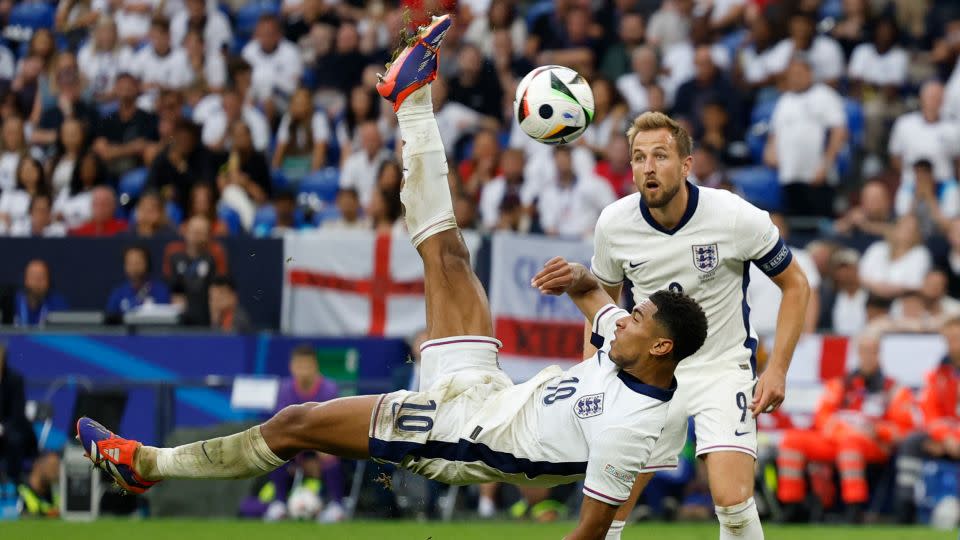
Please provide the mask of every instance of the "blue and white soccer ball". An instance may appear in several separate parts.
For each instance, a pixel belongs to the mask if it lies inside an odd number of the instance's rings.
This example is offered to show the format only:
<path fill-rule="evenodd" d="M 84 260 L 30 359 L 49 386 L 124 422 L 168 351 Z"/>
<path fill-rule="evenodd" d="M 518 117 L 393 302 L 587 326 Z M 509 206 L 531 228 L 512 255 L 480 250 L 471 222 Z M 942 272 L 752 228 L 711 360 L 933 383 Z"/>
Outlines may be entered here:
<path fill-rule="evenodd" d="M 311 520 L 316 518 L 319 514 L 323 507 L 322 501 L 318 494 L 307 487 L 300 486 L 293 489 L 287 500 L 287 511 L 290 518 L 297 520 Z"/>
<path fill-rule="evenodd" d="M 586 80 L 578 73 L 570 68 L 554 65 L 537 67 L 526 75 L 517 86 L 514 104 L 515 116 L 522 130 L 533 139 L 546 144 L 563 144 L 571 142 L 581 136 L 593 119 L 595 108 L 592 91 Z"/>

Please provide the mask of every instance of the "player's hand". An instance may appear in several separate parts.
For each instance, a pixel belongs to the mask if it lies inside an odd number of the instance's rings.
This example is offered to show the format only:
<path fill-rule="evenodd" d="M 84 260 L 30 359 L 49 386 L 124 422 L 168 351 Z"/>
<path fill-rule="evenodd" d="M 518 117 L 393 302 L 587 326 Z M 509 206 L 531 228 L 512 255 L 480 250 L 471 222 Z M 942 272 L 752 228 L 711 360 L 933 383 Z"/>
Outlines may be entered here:
<path fill-rule="evenodd" d="M 760 376 L 754 392 L 754 399 L 751 408 L 754 419 L 761 413 L 770 413 L 775 411 L 781 405 L 785 398 L 785 374 L 779 370 L 767 368 Z"/>
<path fill-rule="evenodd" d="M 542 294 L 553 295 L 561 295 L 571 286 L 576 282 L 576 277 L 575 272 L 571 264 L 561 257 L 555 257 L 546 263 L 541 271 L 537 273 L 531 281 L 531 285 L 539 290 Z"/>

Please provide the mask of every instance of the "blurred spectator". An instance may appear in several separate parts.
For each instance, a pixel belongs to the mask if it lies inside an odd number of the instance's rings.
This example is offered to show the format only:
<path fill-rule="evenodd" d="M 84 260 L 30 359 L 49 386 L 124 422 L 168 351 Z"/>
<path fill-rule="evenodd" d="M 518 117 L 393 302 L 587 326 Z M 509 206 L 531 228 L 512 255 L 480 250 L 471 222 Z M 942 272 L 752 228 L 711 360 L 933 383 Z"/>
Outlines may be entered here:
<path fill-rule="evenodd" d="M 616 196 L 606 181 L 591 174 L 587 175 L 575 173 L 570 149 L 566 146 L 558 146 L 554 151 L 556 166 L 556 179 L 541 192 L 538 202 L 538 209 L 541 227 L 547 235 L 571 238 L 591 238 L 598 217 L 603 209 L 616 200 Z"/>
<path fill-rule="evenodd" d="M 38 259 L 33 259 L 25 266 L 23 290 L 17 292 L 14 301 L 14 326 L 21 327 L 44 325 L 50 312 L 67 309 L 67 302 L 60 294 L 52 290 L 51 283 L 50 271 L 45 261 Z"/>
<path fill-rule="evenodd" d="M 714 150 L 700 146 L 694 149 L 693 154 L 693 161 L 688 179 L 698 185 L 714 188 L 721 186 L 726 180 L 724 173 L 721 169 L 718 156 Z M 632 169 L 630 169 L 628 163 L 628 169 L 631 175 L 630 179 L 632 185 Z"/>
<path fill-rule="evenodd" d="M 124 249 L 123 254 L 124 273 L 126 281 L 112 290 L 106 305 L 106 314 L 110 317 L 121 319 L 124 314 L 136 310 L 144 305 L 155 304 L 170 304 L 170 293 L 165 283 L 151 277 L 153 269 L 150 255 L 146 248 L 138 245 L 133 245 Z"/>
<path fill-rule="evenodd" d="M 49 85 L 48 74 L 53 67 L 53 60 L 56 53 L 56 48 L 52 33 L 46 29 L 38 29 L 32 33 L 29 43 L 27 53 L 17 65 L 17 71 L 14 79 L 11 84 L 11 89 L 14 93 L 19 115 L 27 115 L 35 108 L 36 100 L 41 93 L 41 87 Z"/>
<path fill-rule="evenodd" d="M 137 51 L 134 55 L 129 69 L 138 76 L 148 94 L 150 104 L 156 95 L 155 90 L 162 88 L 184 88 L 190 84 L 193 73 L 185 51 L 181 48 L 175 47 L 171 40 L 169 25 L 169 21 L 161 16 L 156 16 L 150 21 L 149 36 L 149 43 Z"/>
<path fill-rule="evenodd" d="M 161 196 L 156 191 L 147 191 L 140 196 L 132 216 L 132 223 L 129 232 L 132 236 L 139 238 L 171 237 L 176 235 L 169 223 Z"/>
<path fill-rule="evenodd" d="M 388 159 L 382 163 L 377 173 L 376 180 L 376 186 L 382 189 L 388 190 L 395 190 L 399 191 L 403 180 L 403 172 L 399 162 L 393 159 Z"/>
<path fill-rule="evenodd" d="M 743 127 L 735 124 L 729 110 L 730 104 L 721 99 L 713 98 L 704 103 L 701 115 L 698 119 L 699 129 L 695 128 L 694 135 L 698 145 L 710 151 L 725 165 L 732 166 L 750 164 L 749 149 L 743 139 Z"/>
<path fill-rule="evenodd" d="M 0 345 L 0 456 L 5 466 L 1 471 L 7 480 L 16 483 L 20 481 L 24 460 L 33 457 L 37 451 L 37 441 L 31 425 L 25 415 L 25 384 L 23 376 L 8 364 L 8 353 L 5 345 Z"/>
<path fill-rule="evenodd" d="M 829 30 L 829 35 L 835 39 L 841 46 L 845 57 L 850 57 L 855 48 L 870 38 L 871 29 L 875 37 L 879 23 L 874 20 L 867 0 L 842 0 L 843 14 L 837 19 L 833 28 Z"/>
<path fill-rule="evenodd" d="M 358 195 L 356 189 L 352 188 L 340 188 L 337 194 L 335 202 L 339 215 L 336 219 L 328 220 L 323 222 L 322 228 L 327 229 L 339 230 L 344 229 L 370 229 L 372 225 L 369 218 L 361 215 L 361 208 Z"/>
<path fill-rule="evenodd" d="M 77 163 L 73 170 L 69 185 L 62 189 L 54 200 L 53 209 L 56 219 L 63 222 L 67 228 L 75 228 L 89 221 L 92 216 L 92 191 L 95 187 L 108 184 L 109 180 L 105 165 L 93 152 L 87 152 L 78 158 Z"/>
<path fill-rule="evenodd" d="M 136 46 L 146 37 L 151 29 L 151 16 L 160 4 L 160 0 L 116 0 L 112 5 L 115 20 L 121 40 L 132 46 Z"/>
<path fill-rule="evenodd" d="M 357 151 L 353 152 L 343 165 L 340 180 L 340 187 L 351 187 L 356 189 L 360 197 L 361 204 L 367 209 L 370 205 L 375 186 L 373 186 L 382 163 L 391 158 L 391 152 L 383 146 L 381 135 L 376 123 L 368 121 L 359 126 L 360 146 Z"/>
<path fill-rule="evenodd" d="M 816 20 L 814 16 L 803 12 L 796 12 L 789 18 L 789 36 L 778 44 L 771 53 L 772 68 L 774 72 L 787 70 L 790 66 L 791 60 L 799 54 L 803 56 L 812 68 L 813 81 L 837 87 L 840 77 L 844 74 L 846 65 L 843 51 L 837 41 L 830 37 L 816 32 Z"/>
<path fill-rule="evenodd" d="M 217 49 L 209 47 L 204 40 L 203 33 L 198 29 L 190 27 L 184 39 L 183 45 L 190 68 L 191 74 L 190 88 L 199 89 L 204 92 L 216 92 L 221 90 L 225 87 L 227 80 L 227 70 L 226 61 L 222 53 Z"/>
<path fill-rule="evenodd" d="M 461 103 L 448 100 L 448 88 L 446 79 L 438 78 L 431 84 L 431 94 L 434 112 L 447 156 L 453 156 L 459 143 L 481 129 L 495 130 L 499 128 L 499 123 L 496 119 L 485 116 L 473 109 Z M 596 93 L 596 85 L 593 89 Z"/>
<path fill-rule="evenodd" d="M 126 220 L 115 217 L 117 208 L 116 197 L 112 187 L 102 185 L 94 187 L 91 191 L 91 219 L 83 225 L 70 230 L 70 236 L 102 237 L 115 235 L 126 231 L 128 227 Z"/>
<path fill-rule="evenodd" d="M 462 230 L 473 230 L 478 228 L 478 212 L 477 205 L 474 198 L 463 193 L 459 193 L 455 198 L 454 203 L 454 213 L 457 225 Z"/>
<path fill-rule="evenodd" d="M 867 181 L 860 190 L 859 204 L 853 207 L 843 216 L 834 222 L 834 229 L 845 243 L 861 252 L 866 250 L 871 244 L 884 238 L 892 226 L 893 207 L 887 186 L 882 181 Z"/>
<path fill-rule="evenodd" d="M 15 62 L 15 58 L 12 52 L 4 44 L 0 44 L 0 90 L 2 90 L 5 94 L 16 73 Z"/>
<path fill-rule="evenodd" d="M 277 99 L 285 104 L 299 84 L 303 71 L 303 67 L 299 52 L 295 45 L 283 38 L 281 23 L 277 17 L 272 15 L 263 15 L 257 23 L 253 39 L 242 49 L 241 56 L 249 63 L 253 70 L 252 89 L 254 100 L 270 108 Z"/>
<path fill-rule="evenodd" d="M 238 57 L 232 57 L 227 64 L 229 88 L 235 90 L 240 99 L 242 109 L 245 113 L 249 107 L 257 113 L 262 114 L 254 105 L 251 89 L 252 81 L 252 69 L 246 61 Z M 209 118 L 223 113 L 223 97 L 221 93 L 212 92 L 196 94 L 191 93 L 192 120 L 203 127 Z"/>
<path fill-rule="evenodd" d="M 323 0 L 284 0 L 281 4 L 281 13 L 284 17 L 284 37 L 295 44 L 318 28 L 323 27 L 328 29 L 336 27 L 340 22 L 340 18 L 335 11 L 336 5 L 332 5 Z"/>
<path fill-rule="evenodd" d="M 228 18 L 213 3 L 209 3 L 205 0 L 184 0 L 185 10 L 177 12 L 172 18 L 170 24 L 171 40 L 174 46 L 183 46 L 185 37 L 191 28 L 195 28 L 202 32 L 203 40 L 211 53 L 219 54 L 222 49 L 229 46 L 233 40 L 233 35 Z"/>
<path fill-rule="evenodd" d="M 638 13 L 626 12 L 618 20 L 618 39 L 614 40 L 607 48 L 600 63 L 600 71 L 604 77 L 612 81 L 616 80 L 623 75 L 629 72 L 631 68 L 631 51 L 644 43 L 645 36 L 644 19 L 642 15 Z"/>
<path fill-rule="evenodd" d="M 378 127 L 382 128 L 378 121 L 380 116 L 380 105 L 381 99 L 375 90 L 361 86 L 356 86 L 349 92 L 344 113 L 337 122 L 335 129 L 335 133 L 341 152 L 341 168 L 356 149 L 362 146 L 360 139 L 360 125 L 371 121 L 377 123 Z M 384 129 L 379 132 L 383 135 Z"/>
<path fill-rule="evenodd" d="M 948 280 L 948 294 L 954 298 L 960 298 L 960 218 L 952 220 L 946 233 L 946 237 L 948 244 L 948 248 L 946 253 L 938 254 L 936 264 L 938 268 L 946 273 Z"/>
<path fill-rule="evenodd" d="M 257 152 L 265 152 L 270 142 L 270 128 L 266 117 L 256 108 L 251 105 L 244 105 L 243 96 L 237 88 L 229 88 L 222 93 L 221 107 L 211 111 L 203 122 L 201 138 L 204 145 L 210 150 L 218 152 L 227 152 L 231 150 L 233 145 L 232 134 L 232 126 L 239 122 L 246 125 L 252 138 L 252 143 Z"/>
<path fill-rule="evenodd" d="M 920 292 L 926 304 L 927 309 L 931 316 L 936 322 L 936 330 L 946 321 L 960 316 L 960 300 L 948 296 L 948 278 L 945 272 L 934 268 L 926 274 Z"/>
<path fill-rule="evenodd" d="M 216 277 L 211 281 L 208 289 L 209 293 L 210 320 L 213 328 L 226 333 L 247 334 L 252 333 L 253 329 L 249 316 L 239 302 L 235 285 L 231 277 L 221 275 Z"/>
<path fill-rule="evenodd" d="M 54 22 L 54 27 L 57 32 L 65 36 L 72 47 L 88 35 L 102 15 L 101 11 L 108 7 L 100 3 L 96 5 L 91 0 L 61 0 L 57 5 Z"/>
<path fill-rule="evenodd" d="M 190 190 L 194 184 L 213 182 L 215 169 L 212 156 L 200 143 L 200 130 L 197 125 L 186 119 L 179 119 L 174 128 L 174 135 L 166 146 L 152 162 L 148 174 L 147 185 L 163 194 L 166 200 L 176 202 L 180 208 L 188 208 Z"/>
<path fill-rule="evenodd" d="M 659 60 L 655 51 L 652 47 L 645 45 L 634 48 L 631 54 L 631 71 L 623 75 L 616 80 L 616 87 L 624 98 L 627 104 L 631 116 L 653 109 L 650 95 L 653 88 L 663 83 L 663 77 L 659 76 L 660 68 Z"/>
<path fill-rule="evenodd" d="M 9 235 L 15 237 L 61 237 L 66 235 L 67 231 L 63 224 L 53 221 L 53 217 L 51 197 L 44 193 L 39 193 L 31 198 L 29 208 L 29 217 L 16 221 L 10 227 Z"/>
<path fill-rule="evenodd" d="M 867 303 L 869 292 L 862 286 L 858 271 L 859 255 L 855 249 L 845 248 L 835 252 L 831 258 L 831 275 L 835 289 L 835 294 L 830 312 L 831 316 L 830 324 L 824 325 L 836 334 L 851 336 L 859 335 L 867 325 Z"/>
<path fill-rule="evenodd" d="M 624 98 L 610 80 L 598 78 L 590 82 L 594 97 L 594 115 L 590 124 L 582 135 L 582 139 L 587 146 L 596 153 L 601 154 L 605 152 L 613 139 L 623 138 L 628 121 L 627 117 L 628 111 Z"/>
<path fill-rule="evenodd" d="M 23 157 L 19 162 L 16 174 L 16 185 L 14 190 L 4 190 L 0 196 L 0 229 L 7 230 L 14 223 L 27 217 L 31 198 L 41 193 L 49 195 L 49 188 L 40 162 L 30 157 Z"/>
<path fill-rule="evenodd" d="M 188 325 L 209 326 L 211 322 L 208 289 L 214 277 L 227 273 L 227 258 L 223 247 L 217 242 L 211 240 L 210 220 L 201 214 L 192 217 L 185 223 L 184 240 L 171 242 L 166 246 L 164 254 L 164 272 L 172 292 L 182 291 L 186 298 L 187 307 L 183 317 L 184 323 Z"/>
<path fill-rule="evenodd" d="M 297 218 L 297 202 L 296 195 L 290 191 L 282 191 L 274 195 L 272 202 L 276 218 L 270 231 L 270 236 L 277 238 L 281 238 L 288 232 L 295 231 L 302 227 Z"/>
<path fill-rule="evenodd" d="M 851 85 L 850 96 L 862 100 L 865 114 L 865 147 L 869 152 L 878 153 L 884 149 L 888 126 L 900 108 L 898 104 L 900 90 L 906 82 L 910 60 L 908 52 L 898 45 L 899 32 L 894 19 L 890 17 L 882 17 L 876 24 L 872 41 L 858 45 L 853 51 L 848 67 L 848 77 Z M 863 0 L 855 0 L 854 4 L 861 5 Z"/>
<path fill-rule="evenodd" d="M 217 205 L 216 194 L 212 185 L 213 184 L 201 182 L 193 185 L 190 190 L 189 197 L 189 202 L 186 208 L 186 218 L 180 226 L 179 230 L 180 236 L 185 236 L 187 232 L 188 224 L 191 218 L 195 216 L 203 216 L 211 226 L 210 230 L 212 235 L 218 237 L 229 236 L 229 230 L 227 224 L 217 216 Z"/>
<path fill-rule="evenodd" d="M 62 190 L 69 188 L 76 165 L 81 155 L 86 148 L 86 141 L 83 124 L 75 118 L 71 118 L 64 121 L 60 128 L 56 154 L 48 161 L 47 175 L 50 179 L 51 191 L 56 198 Z"/>
<path fill-rule="evenodd" d="M 101 119 L 92 147 L 97 156 L 105 162 L 111 174 L 118 177 L 131 170 L 143 165 L 143 156 L 149 145 L 158 141 L 157 117 L 137 107 L 137 100 L 140 93 L 138 79 L 130 73 L 120 72 L 117 77 L 114 87 L 118 106 L 117 110 Z"/>
<path fill-rule="evenodd" d="M 17 490 L 19 498 L 18 504 L 21 508 L 21 515 L 36 518 L 58 518 L 60 511 L 60 499 L 57 487 L 61 477 L 61 461 L 58 454 L 52 451 L 45 451 L 34 461 L 26 481 L 17 486 Z"/>
<path fill-rule="evenodd" d="M 520 51 L 526 46 L 527 34 L 527 28 L 522 17 L 518 16 L 516 5 L 512 2 L 491 2 L 486 13 L 473 18 L 464 33 L 463 41 L 479 48 L 482 54 L 489 58 L 493 56 L 493 43 L 490 37 L 495 31 L 505 30 L 510 39 L 511 48 L 515 51 Z"/>
<path fill-rule="evenodd" d="M 369 61 L 367 57 L 360 49 L 360 35 L 356 24 L 348 21 L 340 24 L 336 32 L 334 47 L 332 52 L 318 58 L 316 66 L 316 78 L 324 87 L 332 87 L 344 93 L 357 86 L 361 83 L 362 74 Z"/>
<path fill-rule="evenodd" d="M 703 116 L 705 106 L 711 102 L 720 102 L 730 121 L 730 131 L 727 135 L 740 136 L 745 126 L 741 125 L 743 116 L 742 107 L 739 96 L 723 73 L 719 71 L 712 57 L 711 47 L 704 45 L 696 47 L 693 57 L 693 63 L 695 67 L 694 77 L 680 85 L 675 98 L 672 113 L 675 118 L 684 118 L 693 123 L 695 133 L 704 129 L 700 120 Z"/>
<path fill-rule="evenodd" d="M 75 60 L 70 60 L 69 65 L 61 67 L 55 75 L 56 86 L 50 89 L 56 93 L 56 99 L 53 104 L 43 104 L 39 118 L 30 137 L 30 141 L 34 145 L 42 147 L 47 155 L 51 154 L 57 141 L 60 128 L 66 119 L 74 118 L 80 121 L 86 129 L 92 131 L 98 121 L 98 114 L 94 105 L 82 97 L 82 84 Z"/>
<path fill-rule="evenodd" d="M 960 381 L 960 319 L 953 318 L 944 323 L 940 330 L 946 345 L 946 353 L 939 365 L 926 376 L 925 383 L 918 400 L 923 416 L 923 430 L 908 437 L 899 445 L 896 466 L 895 512 L 900 523 L 913 523 L 919 495 L 917 486 L 922 485 L 922 473 L 925 461 L 935 459 L 960 460 Z"/>
<path fill-rule="evenodd" d="M 890 299 L 898 296 L 907 290 L 915 290 L 920 288 L 924 277 L 931 267 L 931 255 L 922 242 L 917 218 L 910 213 L 899 218 L 884 240 L 875 242 L 865 252 L 860 262 L 859 272 L 863 285 L 872 294 Z"/>
<path fill-rule="evenodd" d="M 660 7 L 650 18 L 646 31 L 647 40 L 650 45 L 657 47 L 662 51 L 671 46 L 684 41 L 688 38 L 690 31 L 694 0 L 665 0 Z"/>
<path fill-rule="evenodd" d="M 496 132 L 484 130 L 477 133 L 473 139 L 470 157 L 461 161 L 457 172 L 463 181 L 460 187 L 464 192 L 472 196 L 477 197 L 482 186 L 497 175 L 500 157 L 499 141 Z"/>
<path fill-rule="evenodd" d="M 458 59 L 459 72 L 456 77 L 449 80 L 449 100 L 460 102 L 484 115 L 500 120 L 502 115 L 503 90 L 497 77 L 491 76 L 494 72 L 493 67 L 485 59 L 478 48 L 472 45 L 464 45 L 461 50 Z"/>
<path fill-rule="evenodd" d="M 26 155 L 28 150 L 24 133 L 24 124 L 21 118 L 14 116 L 9 116 L 3 119 L 2 130 L 0 134 L 0 142 L 2 142 L 2 154 L 0 154 L 0 192 L 14 189 L 16 185 L 16 178 L 18 166 L 22 157 Z"/>
<path fill-rule="evenodd" d="M 602 159 L 597 162 L 595 173 L 606 180 L 618 198 L 637 191 L 633 180 L 633 175 L 627 138 L 619 134 L 608 142 L 601 153 Z M 698 166 L 695 158 L 694 169 Z"/>
<path fill-rule="evenodd" d="M 592 77 L 594 65 L 599 61 L 602 50 L 602 44 L 591 32 L 591 13 L 587 7 L 574 5 L 567 12 L 563 22 L 563 28 L 559 38 L 549 47 L 544 47 L 537 57 L 537 63 L 543 65 L 553 64 L 567 66 L 585 76 Z"/>
<path fill-rule="evenodd" d="M 757 89 L 767 87 L 775 83 L 776 79 L 782 71 L 782 67 L 777 61 L 778 49 L 773 24 L 766 16 L 755 16 L 750 23 L 747 37 L 738 52 L 737 71 L 748 88 Z"/>
<path fill-rule="evenodd" d="M 786 72 L 787 92 L 780 97 L 774 109 L 763 159 L 770 166 L 778 169 L 779 181 L 783 187 L 784 207 L 788 215 L 819 216 L 832 217 L 834 188 L 837 178 L 835 169 L 836 159 L 847 138 L 846 117 L 842 99 L 831 87 L 814 83 L 810 66 L 803 57 L 793 57 Z"/>
<path fill-rule="evenodd" d="M 938 179 L 933 176 L 933 164 L 928 159 L 921 159 L 912 164 L 914 180 L 912 183 L 902 182 L 897 192 L 895 202 L 896 211 L 899 216 L 908 213 L 916 215 L 920 222 L 922 236 L 928 237 L 948 230 L 951 219 L 960 216 L 960 189 L 955 178 Z"/>
<path fill-rule="evenodd" d="M 104 102 L 112 101 L 116 96 L 114 92 L 115 81 L 120 73 L 126 69 L 133 69 L 133 50 L 119 41 L 115 22 L 107 16 L 102 16 L 98 21 L 90 40 L 79 49 L 77 56 L 78 67 L 87 85 L 87 91 L 92 94 L 97 101 Z"/>
<path fill-rule="evenodd" d="M 948 79 L 944 89 L 944 101 L 941 112 L 944 117 L 955 122 L 960 121 L 960 69 L 954 67 L 952 75 Z"/>
<path fill-rule="evenodd" d="M 884 463 L 890 458 L 890 447 L 904 437 L 913 426 L 913 401 L 909 388 L 901 387 L 892 379 L 884 375 L 879 360 L 880 336 L 871 334 L 862 334 L 858 340 L 858 367 L 852 374 L 829 381 L 819 402 L 814 417 L 813 430 L 788 430 L 781 441 L 777 459 L 778 477 L 777 497 L 784 505 L 788 520 L 795 521 L 803 510 L 806 488 L 804 480 L 806 461 L 835 463 L 840 473 L 841 495 L 850 519 L 855 522 L 861 522 L 869 494 L 865 471 L 867 464 Z"/>
<path fill-rule="evenodd" d="M 287 180 L 296 181 L 301 179 L 310 172 L 318 170 L 327 164 L 327 148 L 330 137 L 330 127 L 324 110 L 315 110 L 313 104 L 310 90 L 301 86 L 292 96 L 289 109 L 281 119 L 276 138 L 276 149 L 273 154 L 272 168 L 283 172 Z"/>
<path fill-rule="evenodd" d="M 781 289 L 755 265 L 750 265 L 750 286 L 747 290 L 748 303 L 751 307 L 750 314 L 750 323 L 760 337 L 772 340 L 777 328 L 778 314 L 782 298 Z M 790 245 L 790 230 L 787 222 L 783 215 L 778 213 L 770 213 L 771 221 L 777 226 L 781 239 L 790 246 L 794 259 L 806 276 L 811 291 L 804 320 L 803 331 L 808 334 L 816 331 L 820 311 L 819 300 L 819 291 L 821 277 L 811 257 L 804 249 Z"/>
<path fill-rule="evenodd" d="M 272 180 L 268 164 L 263 154 L 254 148 L 249 128 L 242 122 L 237 122 L 231 126 L 232 140 L 233 144 L 226 163 L 221 169 L 217 181 L 218 188 L 221 194 L 221 204 L 230 207 L 239 214 L 241 222 L 246 230 L 251 229 L 257 208 L 267 203 L 272 193 Z"/>
<path fill-rule="evenodd" d="M 940 112 L 943 101 L 943 85 L 935 80 L 924 84 L 920 91 L 920 110 L 902 115 L 895 121 L 890 135 L 889 148 L 891 163 L 896 171 L 901 172 L 901 185 L 915 182 L 912 165 L 924 158 L 932 163 L 934 176 L 937 182 L 956 178 L 955 160 L 960 156 L 960 129 L 954 123 L 942 118 Z"/>
<path fill-rule="evenodd" d="M 367 212 L 373 228 L 377 234 L 390 234 L 396 231 L 402 231 L 404 226 L 404 222 L 400 219 L 402 214 L 402 208 L 399 196 L 399 190 L 389 190 L 378 187 L 374 187 Z"/>

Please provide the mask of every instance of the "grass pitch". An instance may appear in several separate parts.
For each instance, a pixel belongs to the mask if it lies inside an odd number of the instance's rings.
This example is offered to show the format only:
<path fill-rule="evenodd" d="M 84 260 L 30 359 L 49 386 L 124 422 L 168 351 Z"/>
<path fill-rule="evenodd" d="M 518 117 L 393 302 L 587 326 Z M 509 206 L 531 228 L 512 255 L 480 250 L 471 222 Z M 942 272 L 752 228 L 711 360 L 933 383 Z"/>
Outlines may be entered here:
<path fill-rule="evenodd" d="M 44 540 L 53 539 L 76 540 L 102 540 L 106 538 L 126 538 L 132 540 L 246 540 L 250 539 L 305 540 L 337 539 L 356 540 L 557 540 L 572 529 L 573 522 L 545 524 L 498 522 L 420 523 L 405 521 L 354 522 L 335 525 L 319 525 L 311 523 L 264 523 L 255 521 L 181 520 L 164 519 L 137 521 L 109 519 L 90 523 L 70 523 L 59 521 L 24 521 L 0 523 L 0 538 L 14 540 Z M 778 540 L 958 540 L 957 531 L 937 531 L 921 527 L 890 527 L 880 526 L 862 527 L 786 526 L 765 525 L 766 539 Z M 718 536 L 716 524 L 686 524 L 642 523 L 628 526 L 623 535 L 623 539 L 714 540 Z"/>

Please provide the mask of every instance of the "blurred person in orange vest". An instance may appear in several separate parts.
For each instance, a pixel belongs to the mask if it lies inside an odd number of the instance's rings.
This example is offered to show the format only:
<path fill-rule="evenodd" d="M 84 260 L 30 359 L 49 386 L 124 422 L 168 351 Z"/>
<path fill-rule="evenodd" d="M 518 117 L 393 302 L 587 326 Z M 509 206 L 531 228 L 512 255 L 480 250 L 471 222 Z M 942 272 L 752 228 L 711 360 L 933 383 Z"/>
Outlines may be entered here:
<path fill-rule="evenodd" d="M 947 351 L 939 366 L 927 374 L 925 384 L 919 396 L 919 404 L 924 420 L 922 431 L 909 436 L 900 444 L 896 464 L 896 510 L 898 521 L 909 523 L 913 522 L 916 505 L 916 487 L 921 481 L 923 462 L 927 459 L 941 459 L 960 460 L 960 318 L 951 318 L 942 325 L 940 332 L 944 339 Z"/>
<path fill-rule="evenodd" d="M 848 509 L 848 516 L 858 522 L 863 516 L 863 508 L 868 499 L 868 487 L 865 475 L 866 464 L 882 463 L 887 460 L 894 445 L 906 435 L 914 424 L 914 401 L 909 389 L 898 385 L 894 380 L 884 375 L 879 362 L 880 334 L 864 333 L 858 339 L 859 365 L 853 373 L 827 382 L 816 410 L 812 428 L 808 430 L 788 430 L 780 443 L 777 465 L 779 473 L 778 486 L 778 498 L 787 507 L 786 517 L 798 520 L 806 494 L 805 471 L 807 461 L 836 463 L 841 477 L 841 496 Z"/>

